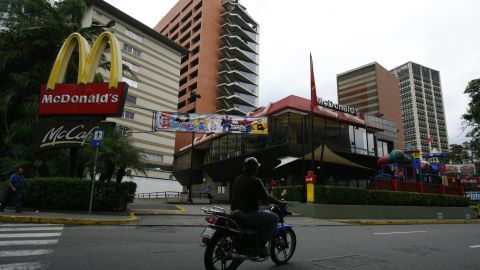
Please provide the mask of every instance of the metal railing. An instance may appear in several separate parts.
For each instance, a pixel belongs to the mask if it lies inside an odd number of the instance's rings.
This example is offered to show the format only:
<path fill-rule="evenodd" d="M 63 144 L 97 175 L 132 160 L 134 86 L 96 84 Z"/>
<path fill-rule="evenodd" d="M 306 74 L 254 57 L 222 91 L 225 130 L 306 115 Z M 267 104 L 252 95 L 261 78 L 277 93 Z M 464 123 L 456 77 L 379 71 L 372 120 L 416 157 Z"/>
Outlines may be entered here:
<path fill-rule="evenodd" d="M 163 192 L 157 192 L 143 193 L 139 193 L 135 194 L 135 198 L 142 199 L 150 199 L 169 198 L 180 198 L 182 193 L 184 194 L 188 194 L 185 192 L 169 191 L 165 191 Z"/>

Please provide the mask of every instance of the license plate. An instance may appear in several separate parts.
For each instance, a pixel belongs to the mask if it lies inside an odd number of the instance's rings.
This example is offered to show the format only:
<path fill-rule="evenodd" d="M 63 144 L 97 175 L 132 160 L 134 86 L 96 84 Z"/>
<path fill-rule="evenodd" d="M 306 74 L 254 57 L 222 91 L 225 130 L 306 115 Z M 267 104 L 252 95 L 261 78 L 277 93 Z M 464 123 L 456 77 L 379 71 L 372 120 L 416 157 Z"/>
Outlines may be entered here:
<path fill-rule="evenodd" d="M 216 230 L 215 229 L 210 227 L 206 227 L 202 233 L 202 235 L 201 236 L 205 238 L 210 239 L 212 238 Z"/>

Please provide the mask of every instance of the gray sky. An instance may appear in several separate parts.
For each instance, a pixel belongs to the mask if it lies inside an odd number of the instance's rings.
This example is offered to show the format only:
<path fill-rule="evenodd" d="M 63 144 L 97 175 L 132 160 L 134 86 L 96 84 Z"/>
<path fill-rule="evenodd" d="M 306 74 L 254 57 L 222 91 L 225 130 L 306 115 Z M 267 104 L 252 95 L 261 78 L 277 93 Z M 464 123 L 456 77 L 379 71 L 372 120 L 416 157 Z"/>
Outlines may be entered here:
<path fill-rule="evenodd" d="M 461 115 L 466 111 L 468 97 L 462 93 L 469 81 L 480 77 L 480 34 L 478 30 L 480 23 L 480 0 L 405 0 L 401 1 L 381 0 L 322 0 L 240 0 L 260 26 L 260 105 L 264 105 L 292 94 L 308 98 L 310 94 L 309 53 L 313 55 L 317 93 L 318 97 L 337 101 L 336 88 L 336 74 L 376 61 L 388 70 L 410 61 L 420 64 L 439 71 L 442 85 L 449 139 L 449 143 L 461 143 L 466 140 L 462 127 Z M 152 28 L 173 6 L 178 0 L 106 0 L 111 4 Z"/>

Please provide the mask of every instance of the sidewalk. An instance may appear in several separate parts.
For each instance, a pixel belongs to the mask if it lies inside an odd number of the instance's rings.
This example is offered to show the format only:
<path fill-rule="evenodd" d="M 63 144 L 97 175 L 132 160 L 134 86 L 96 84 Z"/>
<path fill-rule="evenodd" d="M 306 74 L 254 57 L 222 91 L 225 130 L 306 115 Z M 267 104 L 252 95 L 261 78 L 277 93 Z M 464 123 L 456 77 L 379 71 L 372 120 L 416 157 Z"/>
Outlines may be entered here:
<path fill-rule="evenodd" d="M 122 225 L 145 226 L 180 226 L 201 227 L 206 226 L 205 215 L 201 208 L 221 207 L 229 212 L 229 205 L 223 204 L 168 204 L 165 200 L 157 199 L 138 199 L 133 203 L 129 204 L 129 211 L 121 213 L 100 213 L 94 212 L 91 216 L 84 212 L 62 211 L 64 212 L 52 211 L 44 211 L 36 212 L 28 209 L 24 212 L 20 213 L 15 213 L 14 209 L 8 208 L 4 212 L 0 212 L 0 223 L 45 223 L 79 225 Z M 403 225 L 426 224 L 480 224 L 480 219 L 447 219 L 443 220 L 431 219 L 414 220 L 412 219 L 394 220 L 366 219 L 336 219 L 332 220 L 312 218 L 294 213 L 286 218 L 286 223 L 290 224 L 297 227 L 320 226 L 370 225 Z M 288 210 L 295 212 L 293 207 Z"/>

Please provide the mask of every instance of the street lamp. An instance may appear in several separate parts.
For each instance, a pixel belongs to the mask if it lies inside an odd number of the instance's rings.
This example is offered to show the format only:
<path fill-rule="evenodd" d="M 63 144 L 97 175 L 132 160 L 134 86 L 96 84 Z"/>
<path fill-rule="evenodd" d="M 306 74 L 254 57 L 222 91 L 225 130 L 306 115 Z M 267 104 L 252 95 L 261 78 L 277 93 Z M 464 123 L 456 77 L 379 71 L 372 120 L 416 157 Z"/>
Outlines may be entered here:
<path fill-rule="evenodd" d="M 190 180 L 187 186 L 188 192 L 188 198 L 187 203 L 190 204 L 193 202 L 192 197 L 192 191 L 193 171 L 193 152 L 195 133 L 194 128 L 192 128 L 191 152 L 190 165 Z M 196 91 L 191 91 L 188 100 L 190 103 L 193 102 L 193 111 L 195 114 L 196 110 L 196 101 L 201 98 L 201 95 L 195 92 Z M 192 120 L 191 117 L 190 120 Z"/>

